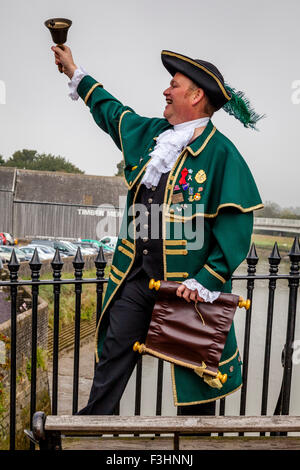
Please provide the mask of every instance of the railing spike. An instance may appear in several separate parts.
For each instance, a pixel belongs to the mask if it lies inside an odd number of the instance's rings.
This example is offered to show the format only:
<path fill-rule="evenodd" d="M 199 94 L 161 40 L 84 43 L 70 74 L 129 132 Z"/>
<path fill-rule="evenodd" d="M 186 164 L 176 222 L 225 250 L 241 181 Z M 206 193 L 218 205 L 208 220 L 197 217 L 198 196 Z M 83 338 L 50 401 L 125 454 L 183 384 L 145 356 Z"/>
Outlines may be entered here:
<path fill-rule="evenodd" d="M 58 268 L 55 269 L 59 269 L 59 266 L 63 266 L 64 263 L 63 262 L 61 259 L 60 253 L 58 248 L 56 248 L 55 254 L 51 263 L 53 269 L 54 269 L 54 265 L 58 267 Z"/>
<path fill-rule="evenodd" d="M 37 248 L 35 248 L 31 259 L 29 263 L 30 268 L 41 269 L 39 268 L 43 265 L 42 264 L 39 257 L 38 253 Z"/>
<path fill-rule="evenodd" d="M 18 279 L 18 271 L 20 267 L 20 264 L 17 258 L 14 248 L 13 248 L 10 260 L 7 266 L 9 266 L 8 267 L 10 274 L 10 280 L 13 281 L 17 281 Z"/>
<path fill-rule="evenodd" d="M 299 236 L 296 236 L 293 243 L 292 247 L 289 253 L 290 260 L 295 262 L 299 262 L 300 260 L 300 249 L 299 240 Z"/>
<path fill-rule="evenodd" d="M 11 254 L 10 260 L 8 264 L 8 268 L 10 271 L 17 270 L 13 268 L 16 268 L 18 265 L 18 270 L 20 265 L 20 264 L 16 255 L 14 247 Z"/>
<path fill-rule="evenodd" d="M 84 266 L 84 262 L 81 251 L 80 247 L 78 247 L 77 250 L 73 263 L 73 264 L 75 268 L 75 264 L 82 265 L 82 267 Z"/>
<path fill-rule="evenodd" d="M 40 271 L 42 264 L 39 257 L 38 253 L 37 248 L 35 248 L 31 261 L 30 260 L 29 264 L 31 271 L 31 276 L 32 280 L 38 280 L 40 275 Z"/>
<path fill-rule="evenodd" d="M 97 268 L 104 269 L 107 263 L 104 254 L 103 248 L 104 247 L 100 246 L 97 256 L 94 262 Z"/>
<path fill-rule="evenodd" d="M 269 260 L 269 264 L 276 265 L 280 264 L 281 258 L 279 251 L 277 242 L 275 242 L 271 253 L 268 259 Z"/>
<path fill-rule="evenodd" d="M 256 251 L 255 243 L 252 243 L 251 247 L 246 258 L 248 264 L 255 265 L 256 265 L 259 259 L 259 258 Z"/>

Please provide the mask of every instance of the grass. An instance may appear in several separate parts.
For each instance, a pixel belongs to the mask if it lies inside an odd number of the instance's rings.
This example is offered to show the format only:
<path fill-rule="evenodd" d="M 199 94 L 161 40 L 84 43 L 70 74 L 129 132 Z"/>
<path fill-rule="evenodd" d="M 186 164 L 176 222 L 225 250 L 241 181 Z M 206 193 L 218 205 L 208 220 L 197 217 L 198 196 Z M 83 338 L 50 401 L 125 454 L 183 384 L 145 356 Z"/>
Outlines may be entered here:
<path fill-rule="evenodd" d="M 75 318 L 75 285 L 72 284 L 61 285 L 59 317 L 60 326 L 72 323 Z M 96 309 L 96 284 L 82 284 L 81 305 L 81 319 L 86 320 L 91 320 Z M 49 324 L 50 328 L 53 328 L 54 318 L 54 306 L 53 285 L 43 285 L 39 287 L 39 296 L 45 300 L 48 304 L 49 312 Z M 84 271 L 84 275 L 83 279 L 92 278 L 96 278 L 96 269 Z M 74 272 L 63 272 L 60 279 L 74 279 Z M 39 278 L 42 280 L 53 280 L 52 273 L 46 273 Z M 104 278 L 107 278 L 110 270 L 110 265 L 105 268 Z M 103 286 L 105 293 L 106 286 L 105 282 Z"/>
<path fill-rule="evenodd" d="M 258 248 L 264 249 L 268 249 L 272 250 L 273 246 L 276 241 L 278 246 L 279 251 L 289 252 L 293 244 L 294 238 L 295 237 L 290 237 L 274 235 L 254 234 L 252 236 L 252 242 L 256 244 L 254 245 Z"/>

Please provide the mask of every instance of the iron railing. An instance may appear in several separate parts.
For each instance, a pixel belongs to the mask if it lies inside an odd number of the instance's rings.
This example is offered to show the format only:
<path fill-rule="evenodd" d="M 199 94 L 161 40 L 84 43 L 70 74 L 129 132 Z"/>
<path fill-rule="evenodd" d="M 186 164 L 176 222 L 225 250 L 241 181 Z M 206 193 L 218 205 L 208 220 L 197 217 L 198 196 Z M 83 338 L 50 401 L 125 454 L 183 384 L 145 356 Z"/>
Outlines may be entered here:
<path fill-rule="evenodd" d="M 31 271 L 31 280 L 18 279 L 18 272 L 20 265 L 13 249 L 10 261 L 7 266 L 10 274 L 10 280 L 0 282 L 0 286 L 9 287 L 11 299 L 10 375 L 10 428 L 9 433 L 11 450 L 15 450 L 16 428 L 16 376 L 17 316 L 17 291 L 19 286 L 31 286 L 32 294 L 31 390 L 30 408 L 31 424 L 33 415 L 36 410 L 37 335 L 38 331 L 38 302 L 39 286 L 52 284 L 54 300 L 52 390 L 51 413 L 57 415 L 58 391 L 59 331 L 59 314 L 60 310 L 61 286 L 67 284 L 74 284 L 75 296 L 75 319 L 72 410 L 74 415 L 78 410 L 78 392 L 80 348 L 81 297 L 83 284 L 95 284 L 97 302 L 96 325 L 100 317 L 103 291 L 103 284 L 109 280 L 104 277 L 106 261 L 101 247 L 94 262 L 96 269 L 96 278 L 83 278 L 84 261 L 79 247 L 73 261 L 74 271 L 74 279 L 61 279 L 61 274 L 63 263 L 57 249 L 52 262 L 53 280 L 40 280 L 41 263 L 36 249 L 29 264 Z M 269 257 L 269 274 L 256 274 L 256 266 L 259 259 L 253 243 L 246 259 L 247 265 L 247 275 L 233 275 L 231 281 L 246 280 L 247 296 L 251 301 L 251 307 L 246 312 L 243 351 L 243 383 L 240 399 L 240 415 L 245 415 L 246 409 L 248 377 L 250 336 L 252 313 L 252 302 L 256 280 L 269 280 L 267 317 L 262 391 L 261 416 L 267 413 L 272 328 L 273 324 L 274 298 L 277 280 L 284 279 L 288 281 L 289 296 L 287 317 L 286 340 L 282 356 L 283 376 L 281 389 L 276 408 L 274 413 L 289 415 L 290 398 L 292 379 L 292 360 L 296 318 L 297 295 L 299 284 L 299 271 L 300 251 L 299 240 L 297 236 L 289 253 L 290 265 L 290 272 L 286 274 L 278 274 L 278 268 L 281 260 L 276 242 Z M 156 402 L 156 415 L 161 415 L 162 409 L 162 398 L 164 362 L 158 358 Z M 141 411 L 142 357 L 137 362 L 136 374 L 135 415 L 139 415 Z M 221 398 L 220 402 L 219 415 L 225 415 L 225 398 Z M 119 414 L 119 403 L 114 414 Z"/>

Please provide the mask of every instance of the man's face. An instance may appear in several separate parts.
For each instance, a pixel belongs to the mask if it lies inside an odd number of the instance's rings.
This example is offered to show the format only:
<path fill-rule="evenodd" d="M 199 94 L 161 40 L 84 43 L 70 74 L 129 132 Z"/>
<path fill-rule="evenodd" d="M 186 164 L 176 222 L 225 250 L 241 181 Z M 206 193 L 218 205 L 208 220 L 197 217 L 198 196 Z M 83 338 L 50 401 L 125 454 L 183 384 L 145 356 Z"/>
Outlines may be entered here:
<path fill-rule="evenodd" d="M 172 125 L 174 125 L 194 119 L 192 112 L 193 112 L 191 87 L 193 83 L 190 79 L 181 73 L 177 72 L 174 76 L 170 83 L 170 86 L 162 93 L 166 98 L 167 104 L 164 111 L 164 116 L 168 121 Z"/>

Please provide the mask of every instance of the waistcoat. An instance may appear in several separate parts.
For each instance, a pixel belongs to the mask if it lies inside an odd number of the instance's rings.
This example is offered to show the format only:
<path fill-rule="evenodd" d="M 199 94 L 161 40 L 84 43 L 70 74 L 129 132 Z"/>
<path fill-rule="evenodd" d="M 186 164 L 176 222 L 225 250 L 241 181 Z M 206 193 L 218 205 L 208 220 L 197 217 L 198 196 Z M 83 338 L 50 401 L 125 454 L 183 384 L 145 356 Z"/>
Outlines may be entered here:
<path fill-rule="evenodd" d="M 162 174 L 157 187 L 153 187 L 149 189 L 143 184 L 141 186 L 137 196 L 135 205 L 138 219 L 136 226 L 136 256 L 131 270 L 127 279 L 132 279 L 140 270 L 144 270 L 150 278 L 154 278 L 156 280 L 163 279 L 163 264 L 162 223 L 162 207 L 166 185 L 169 174 L 169 172 Z"/>

